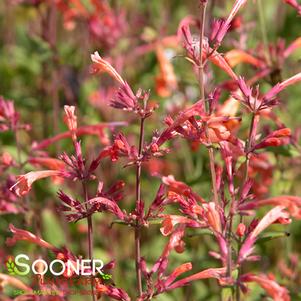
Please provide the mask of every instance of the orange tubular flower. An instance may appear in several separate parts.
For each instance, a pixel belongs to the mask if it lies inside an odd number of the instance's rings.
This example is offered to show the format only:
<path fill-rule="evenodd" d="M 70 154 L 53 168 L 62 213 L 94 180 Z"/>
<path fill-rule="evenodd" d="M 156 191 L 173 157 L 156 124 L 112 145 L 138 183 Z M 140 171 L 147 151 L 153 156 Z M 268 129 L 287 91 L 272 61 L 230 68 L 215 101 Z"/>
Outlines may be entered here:
<path fill-rule="evenodd" d="M 164 286 L 168 287 L 177 277 L 186 272 L 192 269 L 192 265 L 189 261 L 188 263 L 185 263 L 177 267 L 167 278 L 164 282 Z"/>
<path fill-rule="evenodd" d="M 214 51 L 212 55 L 209 56 L 209 60 L 218 67 L 223 70 L 234 80 L 238 80 L 238 77 L 232 69 L 228 62 L 227 61 L 221 54 L 216 51 Z M 214 50 L 210 48 L 209 51 L 210 51 Z M 206 59 L 206 54 L 205 57 Z"/>
<path fill-rule="evenodd" d="M 185 226 L 194 227 L 200 227 L 200 224 L 197 222 L 193 220 L 183 216 L 177 215 L 164 215 L 164 219 L 162 223 L 163 228 L 162 226 L 160 229 L 161 233 L 165 236 L 167 236 L 171 234 L 174 230 L 174 227 L 178 224 L 187 225 Z"/>
<path fill-rule="evenodd" d="M 186 184 L 180 181 L 175 180 L 174 176 L 170 175 L 169 176 L 163 177 L 162 178 L 162 182 L 166 185 L 168 186 L 170 192 L 174 192 L 179 194 L 187 196 L 191 194 L 192 193 L 192 189 Z"/>
<path fill-rule="evenodd" d="M 156 90 L 159 96 L 163 97 L 167 97 L 171 95 L 171 94 L 177 87 L 177 82 L 173 66 L 166 56 L 164 52 L 164 50 L 161 45 L 157 45 L 156 49 L 156 53 L 157 59 L 159 64 L 160 72 L 159 76 L 157 76 L 156 81 Z"/>
<path fill-rule="evenodd" d="M 246 274 L 239 278 L 243 282 L 255 282 L 261 286 L 267 293 L 269 295 L 273 298 L 274 301 L 291 301 L 288 290 L 284 287 L 281 286 L 270 277 L 264 274 L 257 275 L 251 274 Z"/>
<path fill-rule="evenodd" d="M 28 162 L 32 164 L 33 165 L 43 166 L 50 169 L 55 170 L 64 170 L 65 168 L 65 163 L 62 161 L 58 159 L 47 157 L 32 157 L 28 159 Z"/>
<path fill-rule="evenodd" d="M 174 250 L 178 253 L 182 253 L 183 252 L 185 248 L 185 244 L 183 240 L 182 241 L 184 234 L 186 225 L 184 224 L 179 224 L 174 230 L 170 236 L 169 239 L 168 243 L 165 246 L 160 257 L 159 261 L 163 259 L 168 257 L 171 251 Z"/>
<path fill-rule="evenodd" d="M 262 67 L 266 64 L 264 62 L 248 53 L 242 50 L 236 49 L 234 49 L 229 51 L 225 54 L 225 58 L 228 63 L 232 68 L 241 63 L 247 63 L 254 66 L 258 68 Z"/>
<path fill-rule="evenodd" d="M 272 146 L 277 146 L 284 145 L 289 143 L 289 139 L 287 139 L 291 137 L 291 130 L 288 128 L 284 128 L 274 131 L 266 137 L 259 143 L 255 145 L 253 149 L 259 149 Z"/>
<path fill-rule="evenodd" d="M 167 290 L 171 290 L 184 286 L 193 281 L 204 279 L 213 278 L 220 279 L 224 276 L 226 272 L 226 268 L 210 268 L 205 270 L 187 277 L 177 281 L 170 285 L 167 289 Z"/>
<path fill-rule="evenodd" d="M 110 63 L 102 58 L 101 57 L 97 51 L 93 54 L 91 54 L 91 59 L 93 62 L 93 73 L 107 72 L 111 77 L 117 81 L 122 85 L 125 85 L 126 83 L 118 73 L 113 67 Z"/>
<path fill-rule="evenodd" d="M 76 134 L 77 126 L 77 118 L 75 114 L 75 107 L 73 106 L 69 106 L 65 105 L 64 108 L 65 112 L 64 121 L 66 124 L 71 133 L 72 140 L 75 142 L 77 138 Z"/>
<path fill-rule="evenodd" d="M 198 201 L 204 204 L 205 200 L 197 194 L 186 184 L 180 181 L 175 180 L 174 176 L 170 175 L 168 176 L 162 177 L 162 181 L 168 188 L 168 196 L 172 197 L 171 198 L 176 194 L 187 197 L 192 197 L 196 199 Z"/>
<path fill-rule="evenodd" d="M 220 233 L 222 232 L 222 228 L 221 223 L 220 216 L 216 208 L 216 206 L 214 202 L 211 202 L 207 204 L 203 204 L 203 206 L 205 209 L 204 214 L 206 218 L 209 225 L 215 232 Z"/>
<path fill-rule="evenodd" d="M 42 171 L 33 171 L 23 175 L 18 176 L 17 179 L 18 179 L 16 183 L 10 188 L 10 191 L 14 189 L 15 193 L 19 196 L 23 196 L 27 194 L 31 189 L 32 184 L 37 180 L 49 177 L 56 177 L 56 176 L 60 177 L 64 177 L 64 175 L 62 171 L 58 170 L 44 170 Z"/>

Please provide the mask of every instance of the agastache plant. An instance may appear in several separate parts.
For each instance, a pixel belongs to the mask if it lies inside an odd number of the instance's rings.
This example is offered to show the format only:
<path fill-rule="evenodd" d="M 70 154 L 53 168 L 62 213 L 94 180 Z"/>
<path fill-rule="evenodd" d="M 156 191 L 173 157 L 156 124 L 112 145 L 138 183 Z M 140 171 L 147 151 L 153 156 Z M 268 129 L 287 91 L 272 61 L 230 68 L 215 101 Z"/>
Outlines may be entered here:
<path fill-rule="evenodd" d="M 42 41 L 48 41 L 55 55 L 50 61 L 58 66 L 59 72 L 44 70 L 42 78 L 46 79 L 51 73 L 50 85 L 53 89 L 48 98 L 52 95 L 54 131 L 50 137 L 33 141 L 30 147 L 20 141 L 20 133 L 32 131 L 31 127 L 24 123 L 13 102 L 0 97 L 0 132 L 11 132 L 16 148 L 16 159 L 8 152 L 1 152 L 0 169 L 5 178 L 0 187 L 0 208 L 2 214 L 23 214 L 26 226 L 32 225 L 33 231 L 22 229 L 10 222 L 8 228 L 11 236 L 6 239 L 7 247 L 17 246 L 21 242 L 38 247 L 44 256 L 47 252 L 54 258 L 62 261 L 66 268 L 58 283 L 47 285 L 40 265 L 39 282 L 22 281 L 15 275 L 0 274 L 0 287 L 11 286 L 24 292 L 24 296 L 4 300 L 69 300 L 72 288 L 65 286 L 63 280 L 75 280 L 78 276 L 66 264 L 84 258 L 92 260 L 100 253 L 96 243 L 100 238 L 109 241 L 108 259 L 102 268 L 105 275 L 97 272 L 79 277 L 89 282 L 89 293 L 84 300 L 99 300 L 143 301 L 159 299 L 161 294 L 168 294 L 176 300 L 178 291 L 182 290 L 183 300 L 204 300 L 192 291 L 202 281 L 214 280 L 218 287 L 213 293 L 223 301 L 235 301 L 248 300 L 258 285 L 264 292 L 264 297 L 279 301 L 291 301 L 290 290 L 298 290 L 298 256 L 293 253 L 279 263 L 280 274 L 290 283 L 278 282 L 272 271 L 257 266 L 267 254 L 262 252 L 261 243 L 288 237 L 288 231 L 268 232 L 275 224 L 278 230 L 301 218 L 301 197 L 284 192 L 280 195 L 270 194 L 276 163 L 271 161 L 269 154 L 274 153 L 276 160 L 285 151 L 294 149 L 300 155 L 297 133 L 285 125 L 279 112 L 286 100 L 286 91 L 301 84 L 301 72 L 285 76 L 283 70 L 289 57 L 301 46 L 300 37 L 287 45 L 280 39 L 274 44 L 268 42 L 263 0 L 256 0 L 259 25 L 262 37 L 255 49 L 246 49 L 246 26 L 241 14 L 255 1 L 239 0 L 231 1 L 230 10 L 217 20 L 214 16 L 215 0 L 195 0 L 199 13 L 183 18 L 172 35 L 144 33 L 143 44 L 130 43 L 137 33 L 127 25 L 125 10 L 114 8 L 104 1 L 17 1 L 13 4 L 35 7 L 56 33 L 56 14 L 60 13 L 65 29 L 72 31 L 78 25 L 86 26 L 86 33 L 99 50 L 90 55 L 91 63 L 85 62 L 91 81 L 101 81 L 100 88 L 91 97 L 90 101 L 104 116 L 104 122 L 87 124 L 87 120 L 81 113 L 81 106 L 72 102 L 60 108 L 58 78 L 63 78 L 63 60 L 58 60 L 59 52 L 55 46 L 56 36 L 49 35 L 46 24 L 42 29 Z M 44 237 L 40 213 L 43 205 L 35 206 L 40 188 L 48 201 L 46 178 L 50 180 L 56 192 L 55 209 L 66 232 L 70 228 L 78 230 L 85 239 L 75 239 L 80 246 L 75 253 L 70 239 L 58 246 Z M 158 64 L 158 72 L 152 79 L 155 91 L 151 90 L 152 85 L 134 88 L 133 77 L 126 72 L 127 65 L 151 52 Z M 188 158 L 203 156 L 208 181 L 201 175 L 191 182 L 189 176 L 183 175 L 179 152 L 185 157 L 183 162 L 193 164 Z M 175 58 L 188 66 L 187 77 L 192 78 L 192 90 L 180 81 L 173 64 Z M 127 36 L 131 53 L 117 56 L 113 47 L 123 36 Z M 162 114 L 162 102 L 177 93 L 186 99 L 178 106 L 165 107 L 167 114 Z M 157 248 L 148 237 L 160 237 L 161 249 L 150 256 L 146 249 Z M 56 296 L 34 296 L 34 288 L 56 291 Z M 279 1 L 282 7 L 286 3 L 300 15 L 301 5 L 296 1 Z M 188 253 L 190 239 L 195 236 L 201 239 L 193 253 Z M 159 181 L 149 195 L 146 174 L 150 174 L 148 181 Z M 165 51 L 168 46 L 176 54 L 171 61 Z M 128 265 L 123 264 L 122 257 L 116 250 L 124 250 Z M 237 65 L 252 66 L 252 69 L 236 68 Z M 64 130 L 59 130 L 59 119 L 64 123 Z M 42 85 L 41 91 L 46 93 L 49 87 Z M 222 53 L 230 45 L 235 48 Z M 55 145 L 55 156 L 50 150 Z M 88 52 L 85 47 L 85 56 L 88 61 Z M 91 264 L 86 270 L 94 271 Z M 204 301 L 212 297 L 205 294 Z M 63 148 L 69 143 L 73 148 Z M 204 186 L 210 186 L 206 194 Z M 66 95 L 72 94 L 67 88 Z"/>

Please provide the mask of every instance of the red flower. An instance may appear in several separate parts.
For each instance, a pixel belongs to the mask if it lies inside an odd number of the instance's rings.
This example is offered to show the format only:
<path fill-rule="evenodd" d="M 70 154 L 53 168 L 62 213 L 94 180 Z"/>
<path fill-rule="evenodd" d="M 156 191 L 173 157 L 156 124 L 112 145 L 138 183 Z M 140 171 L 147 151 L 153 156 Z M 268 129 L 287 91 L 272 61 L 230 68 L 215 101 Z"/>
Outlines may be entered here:
<path fill-rule="evenodd" d="M 284 287 L 281 286 L 270 277 L 264 274 L 255 275 L 253 274 L 245 274 L 240 277 L 240 281 L 245 282 L 255 282 L 261 286 L 267 293 L 269 295 L 273 298 L 274 301 L 291 301 L 288 290 Z"/>
<path fill-rule="evenodd" d="M 254 146 L 251 151 L 254 150 L 263 148 L 267 147 L 284 145 L 289 143 L 289 141 L 290 140 L 286 139 L 291 137 L 291 130 L 288 128 L 284 128 L 274 131 L 266 137 L 259 143 Z"/>

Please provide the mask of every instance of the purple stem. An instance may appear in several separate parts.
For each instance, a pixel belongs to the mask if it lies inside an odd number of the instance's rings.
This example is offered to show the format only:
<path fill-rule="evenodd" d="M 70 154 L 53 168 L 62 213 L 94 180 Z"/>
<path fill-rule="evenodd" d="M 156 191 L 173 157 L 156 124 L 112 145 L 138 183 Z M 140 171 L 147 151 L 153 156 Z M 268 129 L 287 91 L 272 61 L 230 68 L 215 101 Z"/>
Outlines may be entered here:
<path fill-rule="evenodd" d="M 136 271 L 137 287 L 137 291 L 139 298 L 142 294 L 142 275 L 140 266 L 141 250 L 141 228 L 140 230 L 141 225 L 139 223 L 139 218 L 138 216 L 137 221 L 135 228 L 135 261 Z M 137 162 L 136 177 L 136 212 L 140 212 L 141 194 L 141 163 L 140 161 Z M 139 147 L 138 154 L 139 160 L 142 154 L 142 150 L 144 139 L 144 123 L 145 119 L 146 118 L 142 117 L 140 123 L 140 128 Z"/>
<path fill-rule="evenodd" d="M 90 260 L 93 260 L 93 228 L 92 217 L 90 214 L 87 218 L 88 232 L 88 255 Z M 83 187 L 83 192 L 84 196 L 85 204 L 86 209 L 88 209 L 88 203 L 89 199 L 88 195 L 87 186 L 85 182 L 85 180 L 84 179 L 82 183 Z M 92 274 L 91 279 L 91 288 L 92 300 L 95 301 L 96 301 L 96 296 L 94 292 L 94 279 Z"/>

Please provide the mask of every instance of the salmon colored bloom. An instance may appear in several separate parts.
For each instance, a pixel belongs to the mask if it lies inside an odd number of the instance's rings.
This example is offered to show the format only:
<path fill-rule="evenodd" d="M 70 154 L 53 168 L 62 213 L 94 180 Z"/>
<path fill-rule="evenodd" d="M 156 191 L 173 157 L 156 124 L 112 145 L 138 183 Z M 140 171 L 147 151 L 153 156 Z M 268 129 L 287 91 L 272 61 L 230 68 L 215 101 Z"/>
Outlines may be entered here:
<path fill-rule="evenodd" d="M 253 150 L 259 149 L 272 146 L 278 146 L 288 144 L 290 141 L 286 138 L 290 138 L 291 136 L 291 130 L 288 128 L 283 128 L 272 132 L 259 143 L 255 145 L 252 149 Z"/>
<path fill-rule="evenodd" d="M 33 171 L 23 175 L 17 176 L 17 182 L 9 189 L 11 190 L 13 189 L 18 196 L 23 196 L 27 194 L 31 189 L 33 183 L 38 180 L 41 179 L 49 177 L 63 177 L 65 176 L 63 172 L 59 170 L 45 170 L 41 171 Z"/>
<path fill-rule="evenodd" d="M 162 177 L 162 182 L 166 185 L 168 186 L 168 190 L 182 195 L 188 196 L 192 193 L 192 189 L 186 184 L 180 181 L 175 180 L 174 176 L 170 175 L 168 176 L 166 176 Z"/>
<path fill-rule="evenodd" d="M 9 227 L 10 231 L 13 233 L 13 237 L 9 238 L 7 238 L 6 243 L 7 245 L 11 246 L 15 245 L 17 241 L 27 241 L 35 244 L 38 245 L 43 248 L 48 249 L 54 252 L 58 252 L 59 250 L 55 247 L 41 238 L 35 235 L 28 231 L 16 228 L 14 225 L 10 224 Z"/>
<path fill-rule="evenodd" d="M 65 113 L 65 117 L 64 120 L 68 127 L 70 131 L 76 131 L 77 127 L 77 118 L 75 114 L 75 107 L 73 106 L 69 106 L 65 105 L 64 108 Z"/>
<path fill-rule="evenodd" d="M 75 114 L 75 107 L 73 106 L 69 106 L 65 105 L 64 108 L 65 112 L 64 121 L 66 124 L 71 133 L 72 141 L 73 139 L 74 143 L 76 142 L 77 138 L 76 134 L 77 126 L 77 118 Z"/>
<path fill-rule="evenodd" d="M 166 290 L 172 290 L 186 285 L 193 281 L 204 279 L 213 278 L 220 279 L 224 277 L 226 272 L 226 268 L 210 268 L 208 269 L 207 269 L 187 277 L 186 277 L 171 284 Z"/>
<path fill-rule="evenodd" d="M 238 78 L 238 77 L 229 64 L 225 58 L 218 52 L 215 50 L 214 52 L 210 47 L 209 49 L 209 54 L 211 50 L 211 52 L 213 52 L 208 59 L 215 65 L 227 73 L 233 80 L 237 80 Z M 205 57 L 206 59 L 206 56 Z"/>
<path fill-rule="evenodd" d="M 173 91 L 177 89 L 177 80 L 175 75 L 173 66 L 167 57 L 162 46 L 163 45 L 158 44 L 155 51 L 159 65 L 160 73 L 156 78 L 156 90 L 159 96 L 164 97 L 169 97 Z"/>
<path fill-rule="evenodd" d="M 208 203 L 203 204 L 204 209 L 204 215 L 208 224 L 211 229 L 218 233 L 222 233 L 222 226 L 219 212 L 217 210 L 216 205 L 214 202 L 210 202 L 207 204 Z"/>
<path fill-rule="evenodd" d="M 59 159 L 47 157 L 30 157 L 27 161 L 33 165 L 43 166 L 50 169 L 55 170 L 64 170 L 65 168 L 65 163 Z"/>
<path fill-rule="evenodd" d="M 276 207 L 270 210 L 261 220 L 253 230 L 248 236 L 242 245 L 240 251 L 239 250 L 238 262 L 241 262 L 245 260 L 251 254 L 253 250 L 253 246 L 259 235 L 259 234 L 272 224 L 276 222 L 278 220 L 285 221 L 285 223 L 290 222 L 289 218 L 289 214 L 285 211 L 284 212 L 285 207 L 283 206 L 276 206 Z"/>
<path fill-rule="evenodd" d="M 245 274 L 240 277 L 240 281 L 245 282 L 255 282 L 259 285 L 266 291 L 268 295 L 272 297 L 274 301 L 291 301 L 288 290 L 284 287 L 280 286 L 272 277 L 268 277 L 267 275 L 263 274 L 256 275 L 252 274 Z"/>
<path fill-rule="evenodd" d="M 172 250 L 176 250 L 176 252 L 181 253 L 184 251 L 185 244 L 183 240 L 182 240 L 184 236 L 185 232 L 186 225 L 184 224 L 179 224 L 170 235 L 169 240 L 164 249 L 160 257 L 161 259 L 163 258 L 167 258 Z"/>
<path fill-rule="evenodd" d="M 179 114 L 174 121 L 170 117 L 166 121 L 168 127 L 161 135 L 158 139 L 157 144 L 160 145 L 178 135 L 192 141 L 199 141 L 205 145 L 209 145 L 212 143 L 218 143 L 221 141 L 228 141 L 235 144 L 239 141 L 234 135 L 233 136 L 231 131 L 233 127 L 233 120 L 238 122 L 242 119 L 238 117 L 208 115 L 205 113 L 203 100 L 200 100 Z"/>
<path fill-rule="evenodd" d="M 295 75 L 276 85 L 269 90 L 263 97 L 263 99 L 272 99 L 277 96 L 280 92 L 290 86 L 295 84 L 300 81 L 301 81 L 301 73 L 299 73 Z"/>
<path fill-rule="evenodd" d="M 192 265 L 189 261 L 188 263 L 185 263 L 179 266 L 168 276 L 164 282 L 164 286 L 167 287 L 179 276 L 184 273 L 192 269 Z"/>
<path fill-rule="evenodd" d="M 177 215 L 164 215 L 163 218 L 162 226 L 160 229 L 161 233 L 165 236 L 166 236 L 170 235 L 173 231 L 175 226 L 178 224 L 187 225 L 185 226 L 192 227 L 198 227 L 200 226 L 199 223 L 193 220 L 183 216 Z"/>
<path fill-rule="evenodd" d="M 234 49 L 225 53 L 225 58 L 228 63 L 232 68 L 241 63 L 247 63 L 252 65 L 258 68 L 265 66 L 265 62 L 264 62 L 248 53 L 242 50 L 238 49 Z"/>
<path fill-rule="evenodd" d="M 113 67 L 110 63 L 102 58 L 101 57 L 97 51 L 93 53 L 95 54 L 91 54 L 91 59 L 94 64 L 93 65 L 93 73 L 97 73 L 104 72 L 108 73 L 111 77 L 117 81 L 122 85 L 126 85 L 126 83 L 118 73 Z"/>

